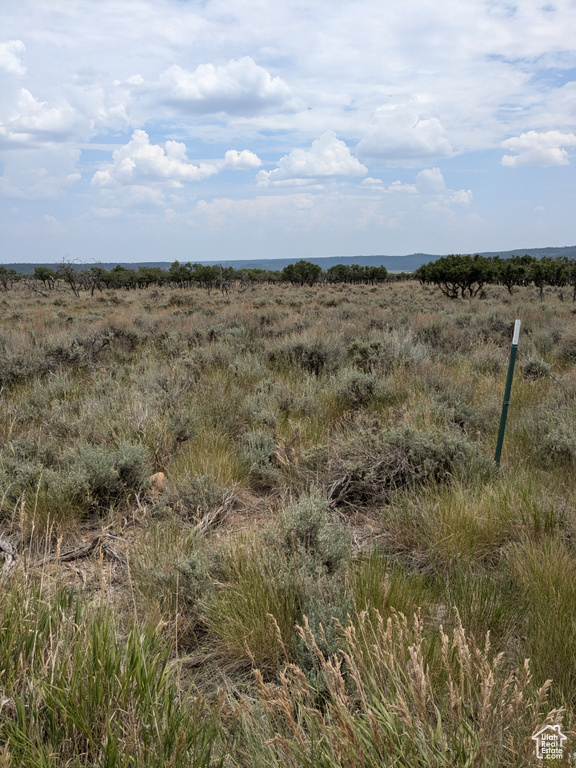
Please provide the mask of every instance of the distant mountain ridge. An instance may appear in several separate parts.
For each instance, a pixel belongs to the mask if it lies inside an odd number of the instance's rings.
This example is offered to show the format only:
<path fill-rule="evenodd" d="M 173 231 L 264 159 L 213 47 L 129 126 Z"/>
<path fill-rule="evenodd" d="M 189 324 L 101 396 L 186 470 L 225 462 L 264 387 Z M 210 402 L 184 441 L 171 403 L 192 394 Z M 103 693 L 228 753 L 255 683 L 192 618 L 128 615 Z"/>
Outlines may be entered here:
<path fill-rule="evenodd" d="M 422 265 L 438 259 L 447 254 L 436 254 L 417 253 L 403 256 L 371 255 L 367 256 L 306 258 L 305 260 L 321 266 L 325 270 L 338 264 L 366 266 L 383 266 L 391 272 L 410 272 Z M 220 264 L 225 267 L 230 265 L 236 269 L 247 269 L 282 270 L 285 266 L 299 261 L 301 257 L 281 259 L 231 260 L 218 261 L 193 259 L 179 259 L 184 263 L 190 262 L 211 265 Z M 540 258 L 546 257 L 553 258 L 561 257 L 576 258 L 576 245 L 572 246 L 517 249 L 505 251 L 481 252 L 482 256 L 494 256 L 498 255 L 502 258 L 509 258 L 515 255 L 521 256 L 526 254 Z M 101 262 L 97 264 L 108 271 L 118 265 L 132 269 L 140 267 L 153 267 L 168 269 L 173 261 L 113 262 L 107 263 Z M 33 274 L 35 267 L 57 267 L 58 263 L 13 263 L 1 265 L 25 274 Z M 75 263 L 78 269 L 85 269 L 96 264 L 96 262 L 84 263 Z"/>

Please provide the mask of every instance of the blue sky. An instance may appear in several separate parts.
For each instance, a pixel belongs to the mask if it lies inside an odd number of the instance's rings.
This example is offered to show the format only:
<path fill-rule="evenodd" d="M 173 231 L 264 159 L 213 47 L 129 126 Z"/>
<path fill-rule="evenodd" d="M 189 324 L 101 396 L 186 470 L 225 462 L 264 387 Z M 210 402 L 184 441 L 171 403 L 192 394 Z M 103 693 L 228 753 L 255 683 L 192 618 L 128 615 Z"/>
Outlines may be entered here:
<path fill-rule="evenodd" d="M 363 254 L 456 253 L 576 244 L 576 1 L 568 0 L 506 2 L 495 0 L 184 0 L 3 0 L 0 9 L 0 262 L 82 261 L 153 261 L 342 256 Z"/>

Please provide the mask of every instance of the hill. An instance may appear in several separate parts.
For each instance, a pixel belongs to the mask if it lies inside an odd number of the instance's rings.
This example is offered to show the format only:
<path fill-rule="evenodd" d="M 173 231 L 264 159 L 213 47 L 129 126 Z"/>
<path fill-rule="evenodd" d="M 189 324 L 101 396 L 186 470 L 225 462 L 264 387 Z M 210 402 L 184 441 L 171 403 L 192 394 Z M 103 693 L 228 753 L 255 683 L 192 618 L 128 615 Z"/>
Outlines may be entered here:
<path fill-rule="evenodd" d="M 338 264 L 366 266 L 383 266 L 391 272 L 410 272 L 425 264 L 438 259 L 447 254 L 436 254 L 417 253 L 403 256 L 375 255 L 361 255 L 350 257 L 333 257 L 311 258 L 305 260 L 320 265 L 324 271 Z M 224 266 L 231 266 L 237 269 L 261 269 L 270 271 L 281 270 L 286 266 L 299 260 L 300 257 L 284 259 L 236 260 L 208 261 L 191 258 L 185 260 L 209 265 L 220 264 Z M 527 254 L 540 258 L 547 257 L 554 258 L 561 257 L 576 258 L 576 245 L 572 246 L 539 248 L 524 248 L 507 251 L 482 252 L 483 256 L 499 256 L 503 258 Z M 35 268 L 41 266 L 55 268 L 57 263 L 12 263 L 3 265 L 24 274 L 32 274 Z M 168 269 L 172 262 L 166 261 L 154 262 L 120 262 L 120 266 L 135 269 L 141 266 Z M 116 266 L 119 262 L 103 263 L 98 264 L 108 270 Z M 92 266 L 92 263 L 77 262 L 78 270 Z"/>

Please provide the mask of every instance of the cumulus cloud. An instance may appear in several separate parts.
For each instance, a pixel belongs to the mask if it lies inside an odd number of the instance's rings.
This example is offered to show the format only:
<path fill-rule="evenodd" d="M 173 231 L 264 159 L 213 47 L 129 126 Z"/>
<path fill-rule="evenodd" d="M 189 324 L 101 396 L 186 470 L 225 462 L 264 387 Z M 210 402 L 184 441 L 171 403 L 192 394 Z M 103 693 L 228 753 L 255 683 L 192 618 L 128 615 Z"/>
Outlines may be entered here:
<path fill-rule="evenodd" d="M 26 73 L 27 69 L 23 62 L 23 57 L 26 49 L 24 43 L 20 40 L 13 40 L 0 43 L 0 69 L 10 74 L 23 75 Z"/>
<path fill-rule="evenodd" d="M 419 191 L 415 185 L 403 183 L 399 180 L 396 180 L 389 185 L 386 189 L 387 192 L 399 192 L 411 194 L 419 194 Z"/>
<path fill-rule="evenodd" d="M 106 163 L 92 176 L 91 185 L 100 190 L 104 205 L 95 207 L 99 217 L 116 215 L 115 211 L 132 207 L 152 206 L 156 207 L 181 203 L 182 199 L 174 195 L 174 190 L 181 189 L 185 181 L 197 181 L 210 177 L 224 169 L 242 170 L 253 170 L 261 165 L 261 160 L 249 150 L 227 150 L 224 160 L 195 164 L 188 159 L 185 143 L 171 140 L 161 145 L 151 143 L 146 131 L 139 129 L 134 131 L 130 142 L 112 152 L 112 163 Z"/>
<path fill-rule="evenodd" d="M 383 182 L 381 179 L 372 177 L 367 177 L 362 181 L 362 185 L 368 187 L 383 187 Z"/>
<path fill-rule="evenodd" d="M 195 165 L 189 162 L 186 155 L 186 145 L 180 142 L 168 141 L 162 146 L 151 144 L 147 132 L 139 129 L 132 134 L 132 138 L 127 144 L 113 152 L 113 161 L 93 175 L 92 184 L 99 187 L 109 187 L 117 185 L 140 185 L 152 182 L 162 182 L 179 187 L 184 180 L 195 181 L 216 174 L 219 168 L 212 164 Z"/>
<path fill-rule="evenodd" d="M 392 182 L 387 186 L 373 183 L 377 179 L 364 179 L 363 185 L 367 182 L 366 187 L 388 194 L 396 194 L 401 193 L 419 197 L 426 210 L 444 210 L 453 205 L 468 207 L 473 199 L 472 190 L 455 190 L 447 188 L 442 172 L 438 167 L 424 169 L 417 174 L 413 184 L 397 180 Z"/>
<path fill-rule="evenodd" d="M 417 174 L 415 187 L 421 194 L 435 194 L 443 192 L 446 188 L 444 179 L 440 169 L 435 167 L 430 169 L 425 169 Z"/>
<path fill-rule="evenodd" d="M 221 167 L 224 169 L 243 170 L 252 170 L 261 166 L 262 162 L 257 155 L 248 150 L 244 150 L 240 152 L 236 150 L 228 150 L 225 154 L 224 162 Z"/>
<path fill-rule="evenodd" d="M 297 183 L 308 180 L 316 180 L 337 177 L 352 177 L 363 176 L 368 173 L 368 169 L 356 158 L 352 155 L 344 142 L 338 139 L 333 131 L 326 131 L 320 138 L 313 141 L 310 150 L 298 148 L 281 158 L 276 169 L 269 171 L 260 171 L 257 175 L 258 183 L 263 186 L 281 184 Z"/>
<path fill-rule="evenodd" d="M 101 129 L 121 131 L 126 129 L 133 122 L 129 113 L 130 101 L 130 88 L 128 83 L 102 81 L 101 74 L 97 72 L 88 71 L 81 74 L 75 74 L 65 86 L 65 93 L 70 105 L 89 120 L 95 134 Z"/>
<path fill-rule="evenodd" d="M 503 148 L 516 154 L 504 155 L 501 160 L 502 165 L 510 167 L 533 166 L 545 167 L 569 164 L 569 156 L 566 148 L 576 147 L 576 133 L 563 133 L 556 130 L 544 132 L 529 131 L 508 139 L 502 143 Z"/>
<path fill-rule="evenodd" d="M 418 173 L 415 180 L 415 188 L 418 193 L 428 199 L 424 206 L 429 210 L 444 210 L 455 204 L 456 205 L 465 207 L 469 206 L 472 201 L 473 195 L 471 190 L 454 190 L 447 188 L 442 174 L 439 168 L 435 167 L 433 168 L 425 169 Z"/>
<path fill-rule="evenodd" d="M 20 146 L 27 147 L 39 143 L 68 141 L 89 133 L 89 121 L 67 105 L 63 107 L 49 107 L 47 102 L 38 100 L 29 90 L 22 88 L 10 115 L 6 121 L 0 125 L 0 137 L 6 145 L 16 147 Z"/>
<path fill-rule="evenodd" d="M 421 117 L 415 104 L 400 104 L 390 106 L 383 106 L 376 109 L 371 126 L 356 147 L 359 156 L 369 158 L 379 158 L 395 162 L 410 161 L 433 157 L 447 157 L 455 154 L 446 136 L 446 132 L 440 121 L 435 117 Z"/>
<path fill-rule="evenodd" d="M 222 66 L 216 66 L 210 63 L 200 65 L 192 72 L 187 71 L 178 65 L 173 65 L 162 74 L 157 89 L 161 94 L 163 102 L 186 113 L 199 114 L 210 114 L 222 112 L 235 115 L 250 115 L 269 110 L 280 111 L 293 111 L 298 108 L 297 100 L 288 84 L 279 77 L 272 77 L 268 71 L 255 63 L 251 57 L 245 57 L 238 60 L 233 60 Z"/>

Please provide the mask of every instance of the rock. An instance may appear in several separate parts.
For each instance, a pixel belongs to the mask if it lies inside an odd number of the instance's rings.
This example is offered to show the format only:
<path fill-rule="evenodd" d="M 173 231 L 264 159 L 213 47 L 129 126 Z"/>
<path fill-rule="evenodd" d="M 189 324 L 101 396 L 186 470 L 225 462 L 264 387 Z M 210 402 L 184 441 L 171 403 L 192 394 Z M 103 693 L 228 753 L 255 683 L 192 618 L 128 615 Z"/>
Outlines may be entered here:
<path fill-rule="evenodd" d="M 163 490 L 165 484 L 166 478 L 166 474 L 160 471 L 151 475 L 149 479 L 150 487 L 149 489 L 150 493 L 155 495 L 159 493 Z"/>

